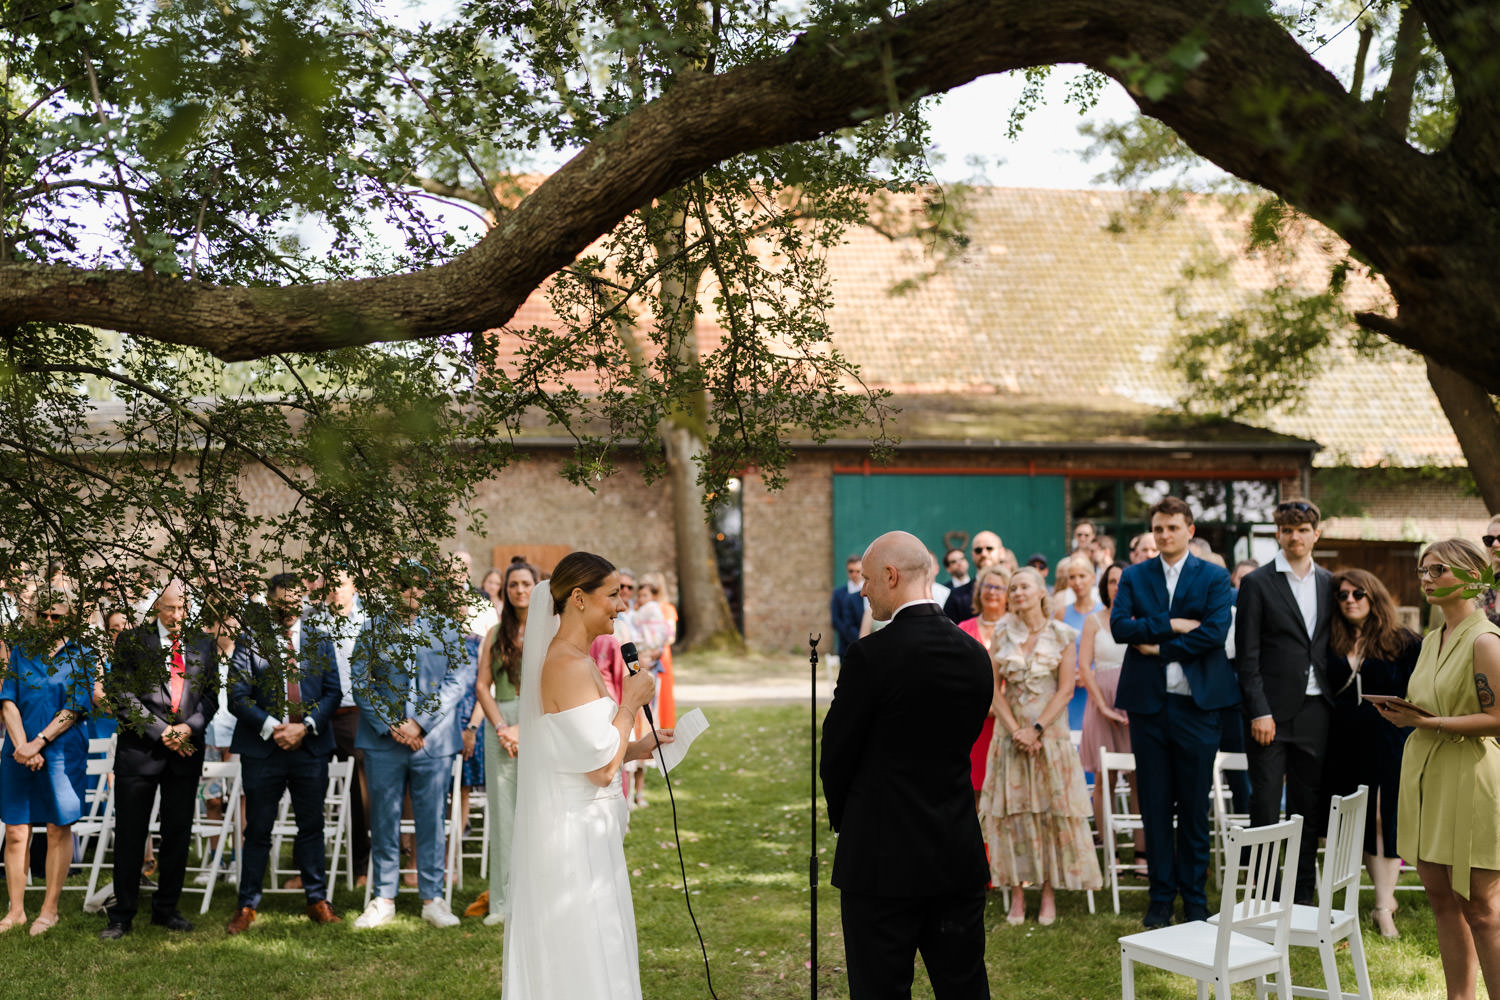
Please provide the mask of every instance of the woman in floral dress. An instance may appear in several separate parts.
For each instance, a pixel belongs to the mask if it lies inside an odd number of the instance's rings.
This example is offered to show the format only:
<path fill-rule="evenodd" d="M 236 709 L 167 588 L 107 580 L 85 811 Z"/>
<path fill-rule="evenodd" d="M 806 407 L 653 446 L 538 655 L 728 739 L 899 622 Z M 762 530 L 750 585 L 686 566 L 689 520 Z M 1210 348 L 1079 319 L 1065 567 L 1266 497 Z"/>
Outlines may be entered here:
<path fill-rule="evenodd" d="M 979 810 L 990 858 L 992 883 L 1011 887 L 1010 924 L 1021 924 L 1025 918 L 1023 885 L 1041 885 L 1039 924 L 1052 925 L 1056 916 L 1054 888 L 1081 890 L 1101 888 L 1101 876 L 1088 823 L 1090 805 L 1078 756 L 1071 744 L 1066 716 L 1077 670 L 1074 629 L 1050 617 L 1045 583 L 1039 574 L 1028 567 L 1016 571 L 1009 583 L 1006 615 L 996 627 L 991 645 L 996 678 L 996 734 Z"/>

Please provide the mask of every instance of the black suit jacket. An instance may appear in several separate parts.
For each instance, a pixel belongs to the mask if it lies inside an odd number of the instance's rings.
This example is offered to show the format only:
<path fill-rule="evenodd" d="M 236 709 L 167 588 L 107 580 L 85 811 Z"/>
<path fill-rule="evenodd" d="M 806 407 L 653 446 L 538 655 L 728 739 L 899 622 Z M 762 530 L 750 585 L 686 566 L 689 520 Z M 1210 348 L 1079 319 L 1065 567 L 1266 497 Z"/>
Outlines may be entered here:
<path fill-rule="evenodd" d="M 168 683 L 170 672 L 169 651 L 162 646 L 154 621 L 122 633 L 116 641 L 114 658 L 106 677 L 106 688 L 119 723 L 115 768 L 118 773 L 148 775 L 169 771 L 180 774 L 196 773 L 202 768 L 205 726 L 217 708 L 218 685 L 217 648 L 213 638 L 200 632 L 181 632 L 181 648 L 185 665 L 185 682 L 177 713 L 172 712 Z M 185 758 L 161 743 L 161 735 L 168 725 L 186 723 L 195 752 Z"/>
<path fill-rule="evenodd" d="M 1332 689 L 1327 669 L 1327 654 L 1335 592 L 1330 571 L 1314 566 L 1318 606 L 1314 634 L 1309 637 L 1300 609 L 1284 576 L 1272 562 L 1253 571 L 1242 579 L 1236 609 L 1236 658 L 1234 663 L 1242 693 L 1243 710 L 1247 719 L 1271 716 L 1278 725 L 1289 722 L 1304 702 L 1309 668 L 1314 669 L 1325 700 L 1332 705 Z"/>
<path fill-rule="evenodd" d="M 261 647 L 261 640 L 247 632 L 240 635 L 230 667 L 229 708 L 237 720 L 230 749 L 249 758 L 266 758 L 277 752 L 306 753 L 316 757 L 330 757 L 336 749 L 332 717 L 343 699 L 333 639 L 303 623 L 298 654 L 300 709 L 304 722 L 311 720 L 316 732 L 308 731 L 299 747 L 292 751 L 282 751 L 273 740 L 262 739 L 261 731 L 269 714 L 285 721 L 288 714 L 284 662 L 280 656 L 267 657 Z"/>
<path fill-rule="evenodd" d="M 833 885 L 851 891 L 887 896 L 934 896 L 983 891 L 989 875 L 970 782 L 970 753 L 992 702 L 993 672 L 987 651 L 954 625 L 934 602 L 903 609 L 887 627 L 853 643 L 843 659 L 835 694 L 823 726 L 821 774 L 831 825 L 839 832 L 832 877 Z"/>

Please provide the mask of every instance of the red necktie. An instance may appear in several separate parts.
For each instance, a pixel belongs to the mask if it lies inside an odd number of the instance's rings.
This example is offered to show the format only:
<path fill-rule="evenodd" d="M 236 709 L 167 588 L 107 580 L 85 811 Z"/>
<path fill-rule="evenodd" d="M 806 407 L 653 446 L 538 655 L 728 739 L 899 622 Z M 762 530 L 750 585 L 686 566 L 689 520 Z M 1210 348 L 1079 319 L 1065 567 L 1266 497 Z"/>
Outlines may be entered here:
<path fill-rule="evenodd" d="M 185 663 L 180 646 L 180 640 L 179 636 L 173 636 L 171 648 L 171 669 L 169 681 L 170 707 L 174 714 L 178 712 L 185 683 Z"/>
<path fill-rule="evenodd" d="M 303 714 L 290 706 L 301 704 L 300 682 L 296 674 L 297 663 L 292 635 L 289 630 L 286 636 L 287 653 L 286 654 L 287 672 L 286 698 L 288 703 L 288 721 L 295 723 L 301 722 Z"/>

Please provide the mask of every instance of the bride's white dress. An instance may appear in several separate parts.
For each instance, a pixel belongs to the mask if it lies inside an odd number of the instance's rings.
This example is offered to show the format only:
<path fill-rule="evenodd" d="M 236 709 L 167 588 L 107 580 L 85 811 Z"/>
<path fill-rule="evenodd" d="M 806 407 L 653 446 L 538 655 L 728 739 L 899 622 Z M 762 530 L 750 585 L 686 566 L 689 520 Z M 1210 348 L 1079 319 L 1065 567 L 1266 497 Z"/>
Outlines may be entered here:
<path fill-rule="evenodd" d="M 556 616 L 535 632 L 529 622 L 523 654 L 517 817 L 511 864 L 510 911 L 506 924 L 502 995 L 508 1000 L 640 1000 L 637 943 L 629 879 L 623 849 L 627 807 L 617 781 L 599 788 L 586 775 L 612 760 L 621 736 L 612 724 L 618 705 L 606 696 L 557 714 L 541 712 L 539 690 L 542 659 L 558 624 Z"/>

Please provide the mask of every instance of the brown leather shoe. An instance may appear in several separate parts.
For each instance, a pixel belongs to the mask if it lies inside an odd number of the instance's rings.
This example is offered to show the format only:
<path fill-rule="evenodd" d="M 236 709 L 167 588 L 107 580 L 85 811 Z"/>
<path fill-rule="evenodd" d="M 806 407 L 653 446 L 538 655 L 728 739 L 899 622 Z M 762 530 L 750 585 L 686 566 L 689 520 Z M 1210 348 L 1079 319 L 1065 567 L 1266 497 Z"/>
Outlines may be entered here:
<path fill-rule="evenodd" d="M 337 915 L 326 899 L 309 905 L 306 911 L 309 918 L 316 924 L 326 924 L 343 923 L 342 918 Z"/>
<path fill-rule="evenodd" d="M 251 907 L 241 906 L 235 912 L 226 925 L 226 934 L 233 936 L 242 933 L 254 922 L 257 916 L 257 911 Z"/>

